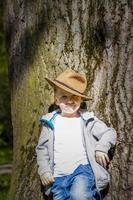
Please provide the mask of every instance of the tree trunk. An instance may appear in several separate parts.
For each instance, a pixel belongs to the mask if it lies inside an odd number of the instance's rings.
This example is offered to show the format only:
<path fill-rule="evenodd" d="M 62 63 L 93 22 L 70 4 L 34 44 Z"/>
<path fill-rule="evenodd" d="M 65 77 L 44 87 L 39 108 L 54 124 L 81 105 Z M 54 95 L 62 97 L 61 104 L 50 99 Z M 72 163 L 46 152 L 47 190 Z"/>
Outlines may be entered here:
<path fill-rule="evenodd" d="M 53 101 L 53 90 L 45 80 L 45 75 L 51 78 L 55 77 L 62 71 L 68 67 L 86 73 L 88 81 L 88 86 L 87 88 L 88 94 L 94 98 L 88 105 L 88 109 L 93 112 L 106 123 L 116 129 L 118 137 L 116 153 L 109 170 L 112 176 L 110 191 L 106 198 L 108 200 L 130 200 L 133 195 L 132 166 L 132 159 L 133 153 L 131 148 L 133 128 L 132 123 L 133 84 L 132 51 L 133 44 L 132 19 L 132 1 L 124 0 L 100 1 L 102 0 L 57 0 L 53 1 L 49 0 L 28 1 L 24 0 L 6 0 L 5 13 L 5 25 L 7 48 L 9 59 L 9 75 L 11 86 L 11 97 L 12 119 L 14 139 L 13 141 L 14 147 L 14 155 L 12 180 L 9 197 L 10 200 L 43 200 L 39 178 L 37 174 L 37 167 L 36 163 L 35 150 L 40 132 L 39 129 L 39 117 L 47 112 L 49 106 Z"/>

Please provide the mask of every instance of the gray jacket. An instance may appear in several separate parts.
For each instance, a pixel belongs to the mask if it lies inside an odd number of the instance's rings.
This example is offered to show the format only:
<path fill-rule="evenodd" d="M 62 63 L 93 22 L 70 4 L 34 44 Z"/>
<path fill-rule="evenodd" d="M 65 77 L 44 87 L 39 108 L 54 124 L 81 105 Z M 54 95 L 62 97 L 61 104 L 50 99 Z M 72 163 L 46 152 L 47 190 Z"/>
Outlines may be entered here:
<path fill-rule="evenodd" d="M 99 163 L 96 162 L 95 157 L 95 152 L 96 150 L 101 151 L 107 153 L 116 143 L 116 132 L 114 128 L 107 127 L 107 125 L 96 117 L 93 112 L 83 111 L 80 110 L 81 121 L 82 127 L 82 134 L 83 142 L 87 155 L 88 160 L 89 160 L 93 170 L 95 176 L 96 186 L 98 190 L 99 191 L 105 189 L 110 181 L 110 175 L 106 169 L 102 167 Z M 38 173 L 41 177 L 45 172 L 51 172 L 53 175 L 54 163 L 54 120 L 60 111 L 56 110 L 41 117 L 40 121 L 43 125 L 42 128 L 38 143 L 35 150 L 36 150 L 37 158 L 38 169 Z M 48 186 L 47 185 L 45 194 L 49 196 L 50 190 L 50 186 Z"/>

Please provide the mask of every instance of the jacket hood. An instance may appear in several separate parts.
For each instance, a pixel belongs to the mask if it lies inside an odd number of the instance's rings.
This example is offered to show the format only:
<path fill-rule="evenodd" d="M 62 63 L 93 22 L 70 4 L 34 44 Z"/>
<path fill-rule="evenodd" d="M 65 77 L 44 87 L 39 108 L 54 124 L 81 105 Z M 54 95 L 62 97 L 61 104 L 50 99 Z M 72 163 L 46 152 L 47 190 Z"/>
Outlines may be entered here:
<path fill-rule="evenodd" d="M 39 120 L 42 125 L 48 125 L 48 127 L 50 127 L 53 131 L 54 127 L 54 123 L 53 125 L 54 120 L 59 113 L 61 113 L 60 109 L 58 109 L 54 111 L 46 114 L 47 115 L 42 115 L 42 116 Z M 87 124 L 88 120 L 94 120 L 94 112 L 90 112 L 86 110 L 79 110 L 80 115 L 84 122 Z"/>

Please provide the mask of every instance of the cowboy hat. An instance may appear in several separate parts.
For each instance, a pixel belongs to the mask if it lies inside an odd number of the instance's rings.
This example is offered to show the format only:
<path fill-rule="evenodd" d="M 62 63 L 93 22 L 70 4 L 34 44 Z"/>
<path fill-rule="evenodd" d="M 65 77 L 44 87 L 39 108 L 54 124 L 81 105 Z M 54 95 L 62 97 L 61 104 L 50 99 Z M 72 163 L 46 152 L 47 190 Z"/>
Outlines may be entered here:
<path fill-rule="evenodd" d="M 69 68 L 68 68 L 60 74 L 56 79 L 52 80 L 46 77 L 45 79 L 48 81 L 51 86 L 55 87 L 59 87 L 59 88 L 64 90 L 68 92 L 81 97 L 85 100 L 89 100 L 93 98 L 89 97 L 84 93 L 86 89 L 87 85 L 87 81 L 85 75 L 80 74 Z"/>

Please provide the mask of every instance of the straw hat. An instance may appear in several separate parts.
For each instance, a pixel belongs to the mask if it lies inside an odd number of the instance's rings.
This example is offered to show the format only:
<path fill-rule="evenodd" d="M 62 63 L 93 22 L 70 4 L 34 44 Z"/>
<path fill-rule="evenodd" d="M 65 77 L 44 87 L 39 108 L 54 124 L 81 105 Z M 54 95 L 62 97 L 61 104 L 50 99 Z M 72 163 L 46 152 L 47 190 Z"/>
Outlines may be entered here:
<path fill-rule="evenodd" d="M 48 78 L 44 78 L 49 82 L 49 84 L 54 87 L 56 86 L 59 87 L 59 88 L 64 90 L 75 95 L 80 96 L 85 100 L 89 100 L 93 98 L 89 97 L 84 93 L 86 89 L 87 85 L 87 81 L 85 75 L 80 74 L 69 68 L 68 68 L 60 74 L 56 79 L 52 80 Z"/>

